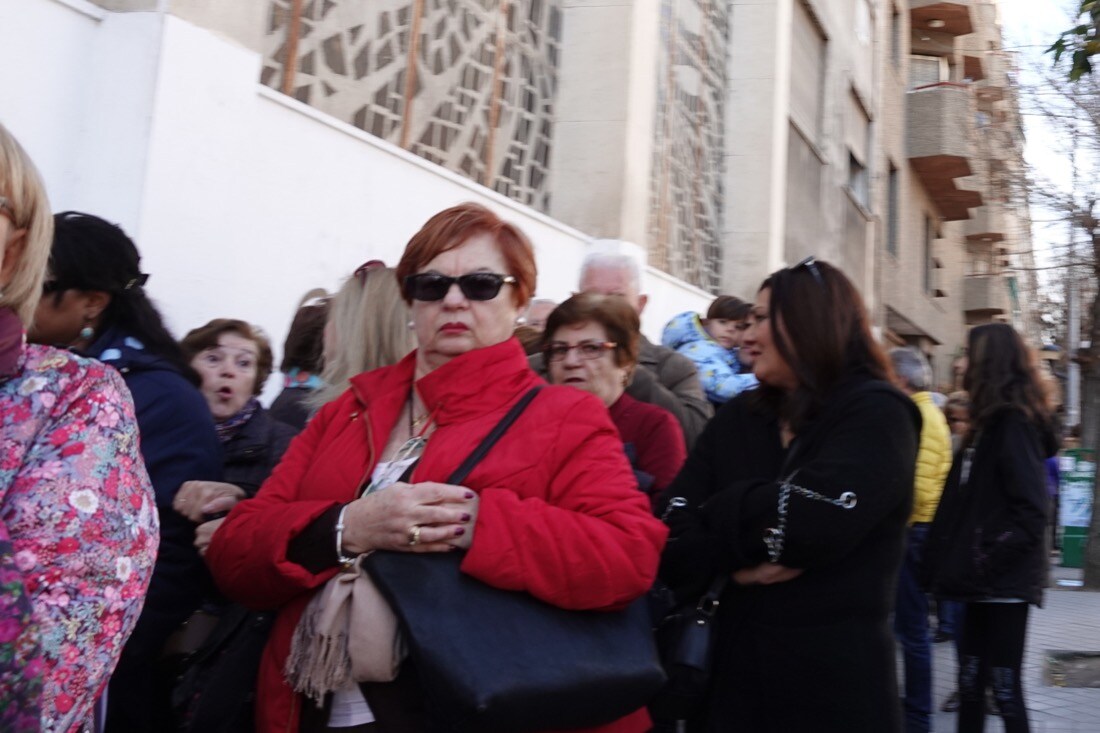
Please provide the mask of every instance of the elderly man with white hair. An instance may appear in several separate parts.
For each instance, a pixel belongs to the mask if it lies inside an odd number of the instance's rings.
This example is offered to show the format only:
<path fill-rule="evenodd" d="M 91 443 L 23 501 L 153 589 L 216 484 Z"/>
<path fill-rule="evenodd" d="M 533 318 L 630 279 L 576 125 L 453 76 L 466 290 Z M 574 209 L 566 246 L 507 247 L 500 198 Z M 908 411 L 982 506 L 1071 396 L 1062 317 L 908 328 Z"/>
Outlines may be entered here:
<path fill-rule="evenodd" d="M 649 341 L 644 334 L 640 334 L 638 363 L 626 392 L 634 399 L 659 406 L 671 412 L 680 422 L 689 450 L 713 413 L 713 408 L 706 397 L 693 362 L 677 352 Z M 621 296 L 641 315 L 648 297 L 641 293 L 641 250 L 637 245 L 617 240 L 595 240 L 582 264 L 579 281 L 579 292 Z M 531 357 L 532 367 L 545 377 L 546 371 L 543 356 L 539 354 Z"/>
<path fill-rule="evenodd" d="M 918 585 L 917 576 L 930 523 L 935 514 L 952 461 L 950 432 L 944 414 L 935 404 L 931 393 L 932 377 L 930 365 L 922 353 L 914 348 L 894 348 L 889 353 L 894 368 L 896 386 L 910 396 L 920 410 L 922 421 L 915 476 L 913 504 L 909 522 L 907 549 L 898 580 L 895 616 L 895 634 L 903 648 L 905 685 L 904 709 L 907 732 L 931 731 L 931 648 L 927 597 Z"/>

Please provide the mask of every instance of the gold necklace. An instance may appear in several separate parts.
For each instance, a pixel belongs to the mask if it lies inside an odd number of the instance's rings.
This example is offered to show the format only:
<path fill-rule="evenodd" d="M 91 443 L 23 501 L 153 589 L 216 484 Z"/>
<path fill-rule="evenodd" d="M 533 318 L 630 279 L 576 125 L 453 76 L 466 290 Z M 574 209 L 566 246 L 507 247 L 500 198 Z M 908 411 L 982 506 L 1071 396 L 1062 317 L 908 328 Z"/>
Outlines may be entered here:
<path fill-rule="evenodd" d="M 408 406 L 409 428 L 410 437 L 415 437 L 417 430 L 431 417 L 430 413 L 426 413 L 417 418 L 414 418 L 414 410 L 415 404 L 412 390 L 409 395 Z"/>

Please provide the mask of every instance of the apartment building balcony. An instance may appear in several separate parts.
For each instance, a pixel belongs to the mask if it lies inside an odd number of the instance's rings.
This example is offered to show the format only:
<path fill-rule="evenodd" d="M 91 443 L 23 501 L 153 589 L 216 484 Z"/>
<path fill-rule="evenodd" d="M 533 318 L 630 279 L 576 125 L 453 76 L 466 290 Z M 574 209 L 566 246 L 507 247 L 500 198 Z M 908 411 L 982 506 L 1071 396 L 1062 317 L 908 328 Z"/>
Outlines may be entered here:
<path fill-rule="evenodd" d="M 943 82 L 915 88 L 907 95 L 907 155 L 916 175 L 945 220 L 952 221 L 969 219 L 968 209 L 982 205 L 982 196 L 978 191 L 958 189 L 955 179 L 972 175 L 971 163 L 974 159 L 973 133 L 975 121 L 972 113 L 969 85 L 949 82 Z"/>
<path fill-rule="evenodd" d="M 970 275 L 965 278 L 963 285 L 963 310 L 968 324 L 987 322 L 991 320 L 996 316 L 1007 313 L 1009 305 L 1007 284 L 1001 275 Z"/>
<path fill-rule="evenodd" d="M 966 239 L 970 242 L 1002 242 L 1005 238 L 1005 228 L 1004 215 L 1001 208 L 990 205 L 983 205 L 974 209 L 970 218 L 964 222 L 963 228 Z"/>
<path fill-rule="evenodd" d="M 972 9 L 975 0 L 956 0 L 948 2 L 943 0 L 910 0 L 909 5 L 912 25 L 914 30 L 920 30 L 944 33 L 955 36 L 967 35 L 973 32 Z"/>
<path fill-rule="evenodd" d="M 964 54 L 962 58 L 963 62 L 963 72 L 964 78 L 974 82 L 982 80 L 986 77 L 985 65 L 983 64 L 981 56 L 968 54 Z"/>
<path fill-rule="evenodd" d="M 977 98 L 978 108 L 985 111 L 992 111 L 996 102 L 1002 101 L 1005 97 L 1005 91 L 1002 82 L 995 81 L 994 79 L 988 79 L 975 85 L 975 93 Z"/>

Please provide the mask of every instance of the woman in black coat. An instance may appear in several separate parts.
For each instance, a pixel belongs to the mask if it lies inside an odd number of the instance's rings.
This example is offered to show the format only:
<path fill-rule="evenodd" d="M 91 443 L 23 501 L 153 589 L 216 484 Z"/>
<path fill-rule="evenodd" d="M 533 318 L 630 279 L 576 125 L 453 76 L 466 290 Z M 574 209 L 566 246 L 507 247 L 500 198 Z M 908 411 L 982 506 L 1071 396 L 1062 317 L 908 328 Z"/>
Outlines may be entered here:
<path fill-rule="evenodd" d="M 981 732 L 984 728 L 984 692 L 990 685 L 1007 733 L 1027 733 L 1029 726 L 1022 692 L 1021 671 L 1029 604 L 1040 605 L 1047 572 L 1046 528 L 1051 504 L 1046 485 L 1044 460 L 1058 449 L 1048 411 L 1028 349 L 1017 332 L 1008 324 L 987 324 L 970 331 L 964 386 L 971 398 L 971 429 L 954 461 L 926 545 L 925 574 L 930 591 L 940 598 L 967 602 L 960 646 L 958 732 Z"/>
<path fill-rule="evenodd" d="M 721 596 L 711 692 L 689 729 L 708 731 L 890 733 L 901 729 L 893 641 L 888 621 L 911 501 L 920 416 L 913 402 L 890 385 L 888 360 L 872 338 L 863 302 L 851 282 L 835 267 L 811 259 L 768 277 L 758 293 L 743 346 L 752 359 L 761 387 L 729 401 L 709 424 L 664 499 L 672 529 L 662 566 L 662 578 L 685 599 L 696 597 L 717 577 L 732 578 Z"/>

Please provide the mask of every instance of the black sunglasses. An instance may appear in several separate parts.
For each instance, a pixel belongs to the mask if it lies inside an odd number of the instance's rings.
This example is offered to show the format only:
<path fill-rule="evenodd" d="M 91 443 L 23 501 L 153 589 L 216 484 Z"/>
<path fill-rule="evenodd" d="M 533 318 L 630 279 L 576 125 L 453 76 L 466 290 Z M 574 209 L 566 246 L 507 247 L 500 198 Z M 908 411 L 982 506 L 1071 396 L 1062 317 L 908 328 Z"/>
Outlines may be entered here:
<path fill-rule="evenodd" d="M 486 272 L 475 272 L 456 277 L 447 276 L 436 273 L 423 273 L 407 276 L 404 281 L 406 293 L 410 298 L 421 301 L 439 301 L 445 297 L 453 284 L 457 283 L 464 296 L 470 301 L 487 301 L 495 298 L 505 283 L 515 284 L 517 279 L 513 276 Z"/>
<path fill-rule="evenodd" d="M 816 263 L 816 256 L 810 255 L 789 269 L 793 271 L 805 266 L 818 284 L 824 289 L 825 285 L 824 280 Z"/>

